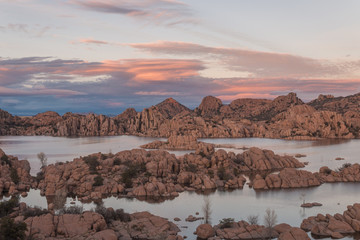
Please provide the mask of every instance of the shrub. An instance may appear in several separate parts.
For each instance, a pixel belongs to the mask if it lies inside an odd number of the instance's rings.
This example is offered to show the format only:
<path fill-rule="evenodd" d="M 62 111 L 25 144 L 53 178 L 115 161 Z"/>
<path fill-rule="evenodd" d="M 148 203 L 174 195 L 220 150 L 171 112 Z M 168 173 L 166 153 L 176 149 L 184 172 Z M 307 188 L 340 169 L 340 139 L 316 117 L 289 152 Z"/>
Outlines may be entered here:
<path fill-rule="evenodd" d="M 225 168 L 222 166 L 221 165 L 218 169 L 217 174 L 220 180 L 224 180 L 226 181 L 230 179 L 230 177 L 227 173 Z"/>
<path fill-rule="evenodd" d="M 67 214 L 82 214 L 83 212 L 83 207 L 81 206 L 71 206 L 69 207 L 65 207 L 59 210 L 58 214 L 60 215 Z"/>
<path fill-rule="evenodd" d="M 247 218 L 248 222 L 252 225 L 257 225 L 258 223 L 259 216 L 257 215 L 249 215 Z"/>
<path fill-rule="evenodd" d="M 6 201 L 0 202 L 0 217 L 3 217 L 8 215 L 13 212 L 13 208 L 17 207 L 19 204 L 19 197 L 12 197 L 10 200 Z"/>
<path fill-rule="evenodd" d="M 35 206 L 34 208 L 27 208 L 24 213 L 24 218 L 27 219 L 25 218 L 39 216 L 49 213 L 50 212 L 46 209 L 43 209 L 39 207 Z"/>
<path fill-rule="evenodd" d="M 107 159 L 107 155 L 105 154 L 101 154 L 101 160 L 103 160 Z"/>
<path fill-rule="evenodd" d="M 122 181 L 125 185 L 126 188 L 131 188 L 132 186 L 132 179 L 138 176 L 138 174 L 146 171 L 146 168 L 145 163 L 135 164 L 130 164 L 132 163 L 128 164 L 128 168 L 121 174 L 122 180 Z"/>
<path fill-rule="evenodd" d="M 97 157 L 95 156 L 87 156 L 83 158 L 83 159 L 88 166 L 89 166 L 89 170 L 92 172 L 97 172 L 96 167 L 100 165 L 100 164 Z"/>
<path fill-rule="evenodd" d="M 115 158 L 114 161 L 114 163 L 112 164 L 116 165 L 120 165 L 121 164 L 121 160 L 119 158 Z"/>
<path fill-rule="evenodd" d="M 20 182 L 20 178 L 19 177 L 16 169 L 12 168 L 10 170 L 10 176 L 12 180 L 15 184 L 18 184 Z"/>
<path fill-rule="evenodd" d="M 8 217 L 3 217 L 0 222 L 0 239 L 2 239 L 7 240 L 5 239 L 14 240 L 22 240 L 26 238 L 25 231 L 27 230 L 27 226 L 26 223 L 22 222 L 15 223 L 14 220 Z"/>
<path fill-rule="evenodd" d="M 132 219 L 130 219 L 130 214 L 126 213 L 125 213 L 123 209 L 118 209 L 115 211 L 111 208 L 106 208 L 102 205 L 104 204 L 98 204 L 95 209 L 95 212 L 103 216 L 107 224 L 114 220 L 119 220 L 123 222 L 128 222 Z"/>
<path fill-rule="evenodd" d="M 339 172 L 343 171 L 344 169 L 352 166 L 352 164 L 350 163 L 344 163 L 341 168 L 340 166 L 336 171 Z"/>
<path fill-rule="evenodd" d="M 104 179 L 100 176 L 102 175 L 98 175 L 94 178 L 94 182 L 93 186 L 102 186 L 103 185 L 103 181 Z"/>
<path fill-rule="evenodd" d="M 197 165 L 190 163 L 189 164 L 185 166 L 185 171 L 192 172 L 194 173 L 197 172 Z"/>
<path fill-rule="evenodd" d="M 8 156 L 4 154 L 1 158 L 1 163 L 2 165 L 7 164 L 11 167 L 12 164 L 11 163 Z"/>
<path fill-rule="evenodd" d="M 234 223 L 234 218 L 223 218 L 223 219 L 219 221 L 221 222 L 219 222 L 221 226 L 220 227 L 221 229 L 226 228 L 231 228 L 233 223 Z"/>
<path fill-rule="evenodd" d="M 39 182 L 45 178 L 44 172 L 40 171 L 41 172 L 38 172 L 36 176 L 36 180 Z"/>
<path fill-rule="evenodd" d="M 208 173 L 211 179 L 212 178 L 214 177 L 214 172 L 211 168 L 210 170 L 209 168 Z"/>

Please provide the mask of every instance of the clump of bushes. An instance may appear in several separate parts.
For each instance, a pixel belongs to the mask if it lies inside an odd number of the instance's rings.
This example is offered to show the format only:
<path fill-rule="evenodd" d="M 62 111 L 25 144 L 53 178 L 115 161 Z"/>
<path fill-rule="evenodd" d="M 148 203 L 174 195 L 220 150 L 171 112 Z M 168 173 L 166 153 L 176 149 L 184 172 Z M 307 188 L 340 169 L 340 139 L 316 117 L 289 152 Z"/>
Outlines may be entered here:
<path fill-rule="evenodd" d="M 121 160 L 119 158 L 115 158 L 113 164 L 116 165 L 120 165 L 121 164 Z"/>
<path fill-rule="evenodd" d="M 13 212 L 13 210 L 14 208 L 19 206 L 19 197 L 12 197 L 10 200 L 6 201 L 0 202 L 0 217 L 3 217 L 8 215 Z"/>
<path fill-rule="evenodd" d="M 101 175 L 97 175 L 94 179 L 94 183 L 93 186 L 102 186 L 103 184 L 103 180 L 104 180 Z"/>
<path fill-rule="evenodd" d="M 10 168 L 10 176 L 12 180 L 15 184 L 18 184 L 20 182 L 20 178 L 19 177 L 16 169 L 12 168 Z"/>
<path fill-rule="evenodd" d="M 89 170 L 93 173 L 97 171 L 96 169 L 100 164 L 97 157 L 95 156 L 87 156 L 83 158 L 83 159 L 88 166 L 89 166 Z"/>
<path fill-rule="evenodd" d="M 0 239 L 22 240 L 25 239 L 26 235 L 25 234 L 26 229 L 27 231 L 27 227 L 26 223 L 22 222 L 19 222 L 15 223 L 15 221 L 9 217 L 3 217 L 0 222 Z"/>
<path fill-rule="evenodd" d="M 231 228 L 234 222 L 234 218 L 223 218 L 223 219 L 219 221 L 220 225 L 221 225 L 220 228 L 222 229 L 227 228 Z"/>
<path fill-rule="evenodd" d="M 83 212 L 83 207 L 81 206 L 71 206 L 69 207 L 64 207 L 58 211 L 58 215 L 69 214 L 82 214 Z"/>
<path fill-rule="evenodd" d="M 112 208 L 106 208 L 102 205 L 104 204 L 101 204 L 97 205 L 94 211 L 99 214 L 103 216 L 106 222 L 106 223 L 110 223 L 110 222 L 115 220 L 119 220 L 123 222 L 128 222 L 132 219 L 130 219 L 130 214 L 126 213 L 125 213 L 123 209 L 118 209 L 114 211 L 114 209 Z"/>
<path fill-rule="evenodd" d="M 190 163 L 189 164 L 185 166 L 185 171 L 196 173 L 198 169 L 197 170 L 197 165 Z"/>
<path fill-rule="evenodd" d="M 136 164 L 128 163 L 128 168 L 121 174 L 122 180 L 122 181 L 125 185 L 126 188 L 131 188 L 132 186 L 132 179 L 138 176 L 138 174 L 146 171 L 146 168 L 145 163 L 138 163 Z"/>
<path fill-rule="evenodd" d="M 1 165 L 7 164 L 11 167 L 12 164 L 11 163 L 8 156 L 4 154 L 1 158 Z"/>
<path fill-rule="evenodd" d="M 226 171 L 226 169 L 222 166 L 221 165 L 218 169 L 217 174 L 220 180 L 224 180 L 226 181 L 230 179 L 231 177 Z"/>
<path fill-rule="evenodd" d="M 347 168 L 352 166 L 352 164 L 350 163 L 345 163 L 335 171 L 340 172 Z"/>
<path fill-rule="evenodd" d="M 34 208 L 27 208 L 24 213 L 24 218 L 27 219 L 25 218 L 39 216 L 49 213 L 50 212 L 46 209 L 43 209 L 39 207 L 35 206 Z"/>

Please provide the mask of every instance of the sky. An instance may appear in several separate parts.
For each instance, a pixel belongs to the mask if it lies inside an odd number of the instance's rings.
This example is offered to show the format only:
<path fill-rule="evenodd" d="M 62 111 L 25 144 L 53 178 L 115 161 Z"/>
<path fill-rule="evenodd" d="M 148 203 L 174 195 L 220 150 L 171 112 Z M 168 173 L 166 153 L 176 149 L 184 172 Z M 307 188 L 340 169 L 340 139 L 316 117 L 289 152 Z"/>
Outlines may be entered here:
<path fill-rule="evenodd" d="M 271 99 L 295 91 L 303 101 L 312 100 L 320 94 L 331 94 L 335 96 L 346 96 L 360 92 L 360 14 L 360 0 L 304 0 L 300 1 L 286 0 L 142 0 L 0 0 L 0 108 L 16 115 L 31 115 L 50 110 L 63 114 L 67 112 L 86 113 L 90 112 L 115 115 L 132 106 L 138 111 L 172 97 L 192 109 L 199 105 L 203 97 L 210 95 L 219 97 L 225 104 L 239 98 L 262 98 Z"/>

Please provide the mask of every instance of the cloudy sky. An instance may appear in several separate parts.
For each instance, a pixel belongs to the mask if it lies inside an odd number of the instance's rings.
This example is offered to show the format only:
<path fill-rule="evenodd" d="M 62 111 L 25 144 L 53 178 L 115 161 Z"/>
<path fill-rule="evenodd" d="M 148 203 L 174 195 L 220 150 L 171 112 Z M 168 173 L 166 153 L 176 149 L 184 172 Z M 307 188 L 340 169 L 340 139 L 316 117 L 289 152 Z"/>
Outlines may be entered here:
<path fill-rule="evenodd" d="M 53 110 L 62 114 L 69 111 L 82 113 L 89 112 L 117 114 L 129 106 L 139 110 L 171 97 L 192 108 L 198 105 L 204 96 L 211 95 L 219 97 L 226 103 L 238 98 L 272 98 L 292 91 L 305 101 L 315 98 L 320 94 L 332 94 L 336 96 L 344 96 L 360 92 L 360 0 L 304 0 L 300 1 L 278 0 L 191 0 L 0 0 L 0 108 L 19 115 L 30 115 L 49 110 Z"/>

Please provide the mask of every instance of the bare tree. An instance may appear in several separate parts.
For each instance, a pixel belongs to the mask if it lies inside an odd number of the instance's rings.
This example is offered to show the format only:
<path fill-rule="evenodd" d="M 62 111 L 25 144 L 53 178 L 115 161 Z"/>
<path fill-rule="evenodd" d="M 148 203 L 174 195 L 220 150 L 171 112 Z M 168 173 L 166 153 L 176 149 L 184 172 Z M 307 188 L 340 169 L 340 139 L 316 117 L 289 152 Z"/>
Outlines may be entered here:
<path fill-rule="evenodd" d="M 258 221 L 259 215 L 249 215 L 247 218 L 248 222 L 252 225 L 258 225 Z"/>
<path fill-rule="evenodd" d="M 306 193 L 301 193 L 300 199 L 304 202 L 302 203 L 305 204 Z"/>
<path fill-rule="evenodd" d="M 41 152 L 37 154 L 38 159 L 40 160 L 41 168 L 46 167 L 47 165 L 47 157 L 44 152 Z"/>
<path fill-rule="evenodd" d="M 264 224 L 265 226 L 268 230 L 268 238 L 271 239 L 272 237 L 273 228 L 277 222 L 277 215 L 274 210 L 272 210 L 269 208 L 268 208 L 265 213 L 264 218 Z"/>
<path fill-rule="evenodd" d="M 211 212 L 212 214 L 211 206 L 211 202 L 209 197 L 207 196 L 205 196 L 204 199 L 204 203 L 202 208 L 204 216 L 205 223 L 210 224 L 211 222 Z"/>

